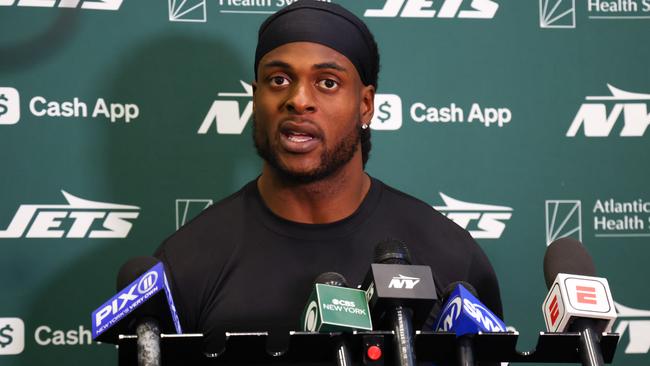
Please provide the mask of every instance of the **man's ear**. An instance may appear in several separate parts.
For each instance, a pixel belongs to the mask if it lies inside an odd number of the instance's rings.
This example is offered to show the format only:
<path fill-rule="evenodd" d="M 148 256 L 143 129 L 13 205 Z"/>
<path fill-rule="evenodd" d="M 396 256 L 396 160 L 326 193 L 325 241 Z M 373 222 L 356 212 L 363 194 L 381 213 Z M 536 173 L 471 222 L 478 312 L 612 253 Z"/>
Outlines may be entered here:
<path fill-rule="evenodd" d="M 374 107 L 375 87 L 371 85 L 363 86 L 362 89 L 360 110 L 361 114 L 361 123 L 369 125 L 372 119 L 374 112 Z"/>

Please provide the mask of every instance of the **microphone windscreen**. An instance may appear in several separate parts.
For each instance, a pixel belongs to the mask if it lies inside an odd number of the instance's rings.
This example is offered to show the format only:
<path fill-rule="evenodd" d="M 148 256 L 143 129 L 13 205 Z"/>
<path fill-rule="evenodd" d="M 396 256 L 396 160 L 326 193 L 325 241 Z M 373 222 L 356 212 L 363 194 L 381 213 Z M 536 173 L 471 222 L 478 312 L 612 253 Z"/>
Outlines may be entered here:
<path fill-rule="evenodd" d="M 335 272 L 326 272 L 321 274 L 315 279 L 314 284 L 323 284 L 340 287 L 349 287 L 348 283 L 343 275 Z"/>
<path fill-rule="evenodd" d="M 374 263 L 389 264 L 403 264 L 410 265 L 412 263 L 409 251 L 405 243 L 395 239 L 388 239 L 377 244 L 374 253 Z"/>
<path fill-rule="evenodd" d="M 544 258 L 544 275 L 547 288 L 551 287 L 558 273 L 581 275 L 588 276 L 596 276 L 596 270 L 592 259 L 584 246 L 577 240 L 569 237 L 565 237 L 557 240 L 550 244 L 546 251 Z"/>
<path fill-rule="evenodd" d="M 463 281 L 455 281 L 448 285 L 445 289 L 443 293 L 442 301 L 443 305 L 447 301 L 449 297 L 456 288 L 458 285 L 462 285 L 467 291 L 477 298 L 479 298 L 479 297 L 476 290 L 470 283 Z"/>
<path fill-rule="evenodd" d="M 130 259 L 121 266 L 118 272 L 116 287 L 118 292 L 127 286 L 159 262 L 159 260 L 151 256 L 142 256 L 136 257 Z"/>

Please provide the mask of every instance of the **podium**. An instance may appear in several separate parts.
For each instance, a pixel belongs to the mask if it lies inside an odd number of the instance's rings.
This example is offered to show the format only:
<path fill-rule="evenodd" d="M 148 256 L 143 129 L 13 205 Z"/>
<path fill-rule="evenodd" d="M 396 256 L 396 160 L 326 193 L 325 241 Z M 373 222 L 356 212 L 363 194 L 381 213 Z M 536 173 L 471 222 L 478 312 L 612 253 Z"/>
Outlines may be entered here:
<path fill-rule="evenodd" d="M 225 333 L 222 339 L 207 344 L 204 336 L 200 334 L 161 334 L 162 365 L 169 366 L 240 364 L 293 364 L 297 365 L 320 364 L 328 364 L 335 365 L 335 354 L 338 342 L 342 337 L 346 342 L 351 354 L 353 363 L 361 365 L 393 365 L 392 332 L 371 331 L 371 332 L 337 333 L 319 333 L 299 332 L 279 333 L 265 332 L 243 333 Z M 579 333 L 540 333 L 534 350 L 521 352 L 516 349 L 518 333 L 514 332 L 484 333 L 474 336 L 475 359 L 479 362 L 558 363 L 581 363 L 578 351 Z M 440 332 L 426 332 L 422 331 L 415 334 L 414 347 L 417 360 L 452 365 L 456 363 L 456 337 L 454 333 Z M 120 366 L 137 365 L 137 339 L 135 335 L 120 335 L 118 345 L 118 361 Z M 607 364 L 612 362 L 619 336 L 614 333 L 604 333 L 601 337 L 600 344 L 604 360 Z M 379 346 L 383 355 L 377 360 L 369 360 L 365 354 L 370 346 Z"/>

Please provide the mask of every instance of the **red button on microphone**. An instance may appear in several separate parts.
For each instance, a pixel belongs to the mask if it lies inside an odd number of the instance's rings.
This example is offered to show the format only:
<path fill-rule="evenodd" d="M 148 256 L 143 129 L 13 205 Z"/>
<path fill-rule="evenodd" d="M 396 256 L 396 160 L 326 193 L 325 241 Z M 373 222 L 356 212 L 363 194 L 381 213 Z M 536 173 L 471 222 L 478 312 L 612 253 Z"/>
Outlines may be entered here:
<path fill-rule="evenodd" d="M 375 345 L 368 347 L 367 352 L 367 356 L 370 360 L 375 361 L 379 360 L 382 356 L 382 352 L 381 348 Z"/>

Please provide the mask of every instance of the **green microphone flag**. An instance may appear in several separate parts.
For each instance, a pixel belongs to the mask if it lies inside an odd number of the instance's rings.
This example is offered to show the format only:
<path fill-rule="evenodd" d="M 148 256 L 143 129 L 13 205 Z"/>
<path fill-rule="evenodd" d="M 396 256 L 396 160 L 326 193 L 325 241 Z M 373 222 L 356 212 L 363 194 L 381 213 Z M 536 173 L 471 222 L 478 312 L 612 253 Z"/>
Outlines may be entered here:
<path fill-rule="evenodd" d="M 319 332 L 331 332 L 357 330 L 372 330 L 372 324 L 368 304 L 365 298 L 365 292 L 361 290 L 334 286 L 323 284 L 315 284 L 314 288 L 310 296 L 302 316 L 302 328 L 304 331 Z"/>

